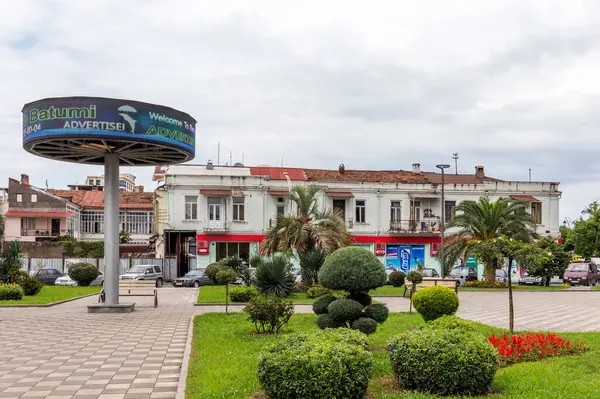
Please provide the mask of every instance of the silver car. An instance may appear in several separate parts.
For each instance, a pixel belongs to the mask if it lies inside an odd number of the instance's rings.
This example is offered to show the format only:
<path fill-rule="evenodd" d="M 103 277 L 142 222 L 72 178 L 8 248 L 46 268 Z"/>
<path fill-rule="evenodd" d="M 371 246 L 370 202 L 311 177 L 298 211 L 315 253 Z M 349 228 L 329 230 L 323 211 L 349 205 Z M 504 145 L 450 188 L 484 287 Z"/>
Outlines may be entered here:
<path fill-rule="evenodd" d="M 126 273 L 119 276 L 119 280 L 156 280 L 156 287 L 162 287 L 164 282 L 162 272 L 159 266 L 153 265 L 138 265 L 130 268 Z"/>

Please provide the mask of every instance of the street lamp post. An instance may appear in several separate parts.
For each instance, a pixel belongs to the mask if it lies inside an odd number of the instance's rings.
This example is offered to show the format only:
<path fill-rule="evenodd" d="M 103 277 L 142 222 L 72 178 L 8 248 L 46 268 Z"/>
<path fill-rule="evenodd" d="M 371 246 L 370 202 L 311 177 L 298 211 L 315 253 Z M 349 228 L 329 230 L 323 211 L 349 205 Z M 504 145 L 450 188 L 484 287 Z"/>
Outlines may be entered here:
<path fill-rule="evenodd" d="M 435 166 L 441 170 L 441 244 L 440 255 L 441 267 L 440 272 L 441 278 L 444 278 L 445 266 L 444 250 L 445 242 L 445 206 L 444 183 L 444 170 L 451 166 L 447 164 L 439 164 Z"/>

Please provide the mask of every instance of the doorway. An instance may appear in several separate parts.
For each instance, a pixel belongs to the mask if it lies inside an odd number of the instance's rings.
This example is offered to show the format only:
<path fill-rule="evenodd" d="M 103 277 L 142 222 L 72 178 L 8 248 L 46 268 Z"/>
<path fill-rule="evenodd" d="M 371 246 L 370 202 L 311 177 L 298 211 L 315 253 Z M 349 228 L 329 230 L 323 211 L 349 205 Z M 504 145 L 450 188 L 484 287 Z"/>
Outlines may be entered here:
<path fill-rule="evenodd" d="M 346 199 L 334 199 L 333 202 L 333 210 L 339 213 L 340 217 L 345 221 Z"/>
<path fill-rule="evenodd" d="M 51 232 L 52 236 L 56 236 L 60 235 L 60 219 L 51 219 Z"/>

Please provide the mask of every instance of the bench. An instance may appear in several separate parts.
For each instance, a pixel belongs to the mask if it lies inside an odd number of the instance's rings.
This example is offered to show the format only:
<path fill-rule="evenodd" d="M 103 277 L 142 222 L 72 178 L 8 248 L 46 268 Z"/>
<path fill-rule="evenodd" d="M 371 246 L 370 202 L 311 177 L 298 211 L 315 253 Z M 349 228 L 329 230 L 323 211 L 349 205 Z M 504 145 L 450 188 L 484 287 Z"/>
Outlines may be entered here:
<path fill-rule="evenodd" d="M 157 294 L 156 281 L 152 280 L 119 280 L 119 296 L 149 296 L 154 297 L 154 307 L 156 308 L 158 305 L 158 299 Z M 98 302 L 105 302 L 105 293 L 103 288 L 101 292 L 99 297 Z"/>
<path fill-rule="evenodd" d="M 426 287 L 435 286 L 442 286 L 450 288 L 454 290 L 457 295 L 458 295 L 459 280 L 455 279 L 428 278 L 424 278 L 420 284 L 417 284 L 414 291 L 411 289 L 409 290 L 408 286 L 412 287 L 412 283 L 407 281 L 404 287 L 404 291 L 403 296 L 405 296 L 408 292 L 412 298 L 412 293 L 418 290 Z"/>

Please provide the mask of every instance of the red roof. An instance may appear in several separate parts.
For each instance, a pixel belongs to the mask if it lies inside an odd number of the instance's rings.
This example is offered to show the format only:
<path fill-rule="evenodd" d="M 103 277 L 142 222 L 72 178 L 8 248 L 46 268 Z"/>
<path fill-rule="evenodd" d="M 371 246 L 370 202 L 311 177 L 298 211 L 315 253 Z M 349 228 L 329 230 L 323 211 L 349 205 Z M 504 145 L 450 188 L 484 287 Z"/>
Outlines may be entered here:
<path fill-rule="evenodd" d="M 422 173 L 417 173 L 405 171 L 381 171 L 359 170 L 351 170 L 345 169 L 344 173 L 341 173 L 337 170 L 304 169 L 308 181 L 347 181 L 370 182 L 405 183 L 409 183 L 428 182 Z"/>
<path fill-rule="evenodd" d="M 501 180 L 485 176 L 479 177 L 472 174 L 458 174 L 444 173 L 444 184 L 481 184 L 486 181 L 501 181 Z M 423 172 L 424 175 L 428 181 L 432 183 L 441 184 L 441 173 Z"/>
<path fill-rule="evenodd" d="M 50 212 L 28 211 L 20 211 L 12 210 L 14 211 L 9 210 L 4 216 L 9 217 L 66 217 L 73 216 L 73 212 Z"/>
<path fill-rule="evenodd" d="M 49 193 L 68 200 L 71 202 L 86 208 L 104 209 L 104 191 L 89 191 L 67 190 L 48 190 Z M 153 193 L 149 192 L 135 193 L 137 192 L 120 192 L 120 209 L 128 209 L 153 210 Z"/>
<path fill-rule="evenodd" d="M 511 195 L 510 197 L 515 200 L 520 201 L 534 202 L 538 202 L 540 201 L 536 198 L 532 196 L 528 195 Z"/>
<path fill-rule="evenodd" d="M 303 181 L 307 180 L 305 174 L 305 170 L 298 168 L 272 167 L 250 167 L 250 172 L 252 176 L 268 176 L 272 180 L 286 180 L 284 173 L 287 173 L 288 177 L 292 180 Z"/>

